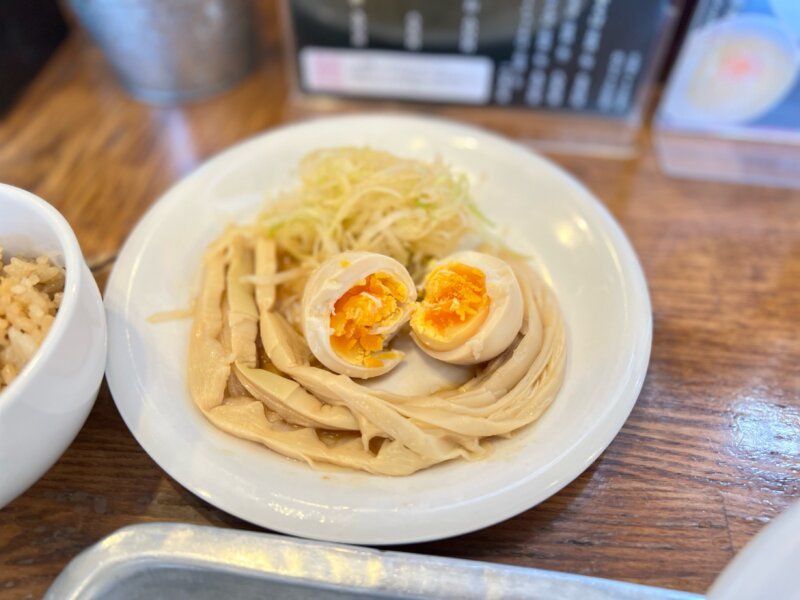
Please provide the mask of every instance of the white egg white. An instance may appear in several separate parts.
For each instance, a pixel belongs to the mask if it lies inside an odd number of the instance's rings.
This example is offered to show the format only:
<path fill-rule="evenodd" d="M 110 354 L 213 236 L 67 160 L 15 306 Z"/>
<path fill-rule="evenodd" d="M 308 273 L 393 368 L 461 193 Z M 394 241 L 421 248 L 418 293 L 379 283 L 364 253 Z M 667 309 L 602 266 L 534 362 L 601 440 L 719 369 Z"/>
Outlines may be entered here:
<path fill-rule="evenodd" d="M 383 365 L 379 367 L 369 367 L 352 363 L 339 355 L 331 344 L 330 318 L 334 311 L 336 301 L 360 281 L 377 272 L 386 273 L 404 285 L 408 295 L 401 304 L 404 312 L 398 319 L 377 332 L 384 336 L 384 351 L 388 350 L 385 345 L 409 319 L 416 296 L 416 288 L 412 278 L 401 263 L 385 255 L 360 251 L 352 251 L 339 254 L 325 261 L 311 276 L 305 286 L 302 304 L 302 328 L 310 350 L 319 361 L 330 370 L 356 378 L 369 378 L 381 375 L 391 370 L 402 360 L 402 353 L 394 351 L 395 358 L 382 358 Z"/>
<path fill-rule="evenodd" d="M 460 365 L 470 365 L 484 362 L 496 357 L 509 347 L 520 331 L 523 321 L 523 299 L 519 283 L 511 267 L 503 260 L 494 256 L 474 251 L 462 251 L 449 256 L 439 262 L 435 267 L 455 263 L 459 263 L 476 268 L 485 275 L 486 291 L 490 301 L 488 314 L 475 333 L 462 343 L 444 343 L 440 340 L 436 341 L 437 349 L 432 348 L 433 341 L 421 330 L 414 329 L 412 337 L 422 350 L 434 358 L 448 363 Z"/>

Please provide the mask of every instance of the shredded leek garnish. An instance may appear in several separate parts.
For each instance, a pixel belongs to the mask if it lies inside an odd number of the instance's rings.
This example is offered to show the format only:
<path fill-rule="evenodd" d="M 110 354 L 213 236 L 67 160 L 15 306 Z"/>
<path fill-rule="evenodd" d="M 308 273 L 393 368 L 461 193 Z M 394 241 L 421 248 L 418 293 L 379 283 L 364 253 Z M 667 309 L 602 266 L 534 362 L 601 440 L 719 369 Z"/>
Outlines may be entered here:
<path fill-rule="evenodd" d="M 429 162 L 399 157 L 386 152 L 367 148 L 343 147 L 315 151 L 302 161 L 299 168 L 300 185 L 295 189 L 281 194 L 258 219 L 259 228 L 276 241 L 280 270 L 309 273 L 330 256 L 351 250 L 364 250 L 388 255 L 406 266 L 415 281 L 421 281 L 431 260 L 453 253 L 468 232 L 485 238 L 486 221 L 470 197 L 467 176 L 453 171 L 442 159 Z M 306 277 L 295 277 L 279 285 L 278 301 L 283 313 L 293 322 Z"/>

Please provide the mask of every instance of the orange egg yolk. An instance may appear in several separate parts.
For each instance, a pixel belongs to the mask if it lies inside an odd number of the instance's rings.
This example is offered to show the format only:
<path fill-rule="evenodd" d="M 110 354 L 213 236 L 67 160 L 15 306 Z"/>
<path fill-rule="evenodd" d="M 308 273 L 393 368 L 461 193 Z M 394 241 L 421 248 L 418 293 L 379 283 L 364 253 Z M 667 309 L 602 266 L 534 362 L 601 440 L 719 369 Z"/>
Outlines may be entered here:
<path fill-rule="evenodd" d="M 491 300 L 487 294 L 485 274 L 477 268 L 461 263 L 451 263 L 436 268 L 427 277 L 425 283 L 425 297 L 415 312 L 411 320 L 411 327 L 419 339 L 434 350 L 448 350 L 462 344 L 476 333 L 487 317 Z"/>
<path fill-rule="evenodd" d="M 386 273 L 377 272 L 359 281 L 337 300 L 330 318 L 330 325 L 332 332 L 330 338 L 331 346 L 338 355 L 351 363 L 372 368 L 382 367 L 384 359 L 395 358 L 395 353 L 382 351 L 386 335 L 384 329 L 397 322 L 403 311 L 402 304 L 408 293 L 404 285 Z"/>

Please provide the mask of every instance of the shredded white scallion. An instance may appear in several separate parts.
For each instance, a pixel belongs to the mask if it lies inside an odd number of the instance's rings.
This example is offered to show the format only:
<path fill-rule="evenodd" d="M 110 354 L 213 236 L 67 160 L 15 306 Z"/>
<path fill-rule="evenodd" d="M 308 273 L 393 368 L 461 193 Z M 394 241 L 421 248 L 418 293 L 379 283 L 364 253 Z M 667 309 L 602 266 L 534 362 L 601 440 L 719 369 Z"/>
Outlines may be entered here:
<path fill-rule="evenodd" d="M 432 260 L 453 253 L 468 232 L 490 240 L 485 221 L 471 199 L 466 176 L 454 171 L 440 159 L 430 162 L 399 157 L 386 152 L 369 148 L 344 147 L 319 150 L 309 155 L 299 164 L 300 186 L 281 194 L 258 219 L 257 229 L 275 240 L 278 251 L 279 273 L 270 283 L 278 284 L 278 306 L 282 313 L 291 315 L 302 293 L 308 275 L 330 256 L 350 250 L 362 250 L 388 255 L 407 267 L 415 281 L 420 282 Z M 253 276 L 247 280 L 254 283 L 262 282 Z"/>

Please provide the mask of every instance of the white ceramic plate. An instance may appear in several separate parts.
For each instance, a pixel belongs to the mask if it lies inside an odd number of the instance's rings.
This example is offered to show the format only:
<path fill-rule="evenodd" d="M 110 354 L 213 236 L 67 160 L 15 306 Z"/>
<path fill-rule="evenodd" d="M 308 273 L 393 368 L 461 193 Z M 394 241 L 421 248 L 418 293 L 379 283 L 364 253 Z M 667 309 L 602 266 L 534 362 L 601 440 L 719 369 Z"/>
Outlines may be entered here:
<path fill-rule="evenodd" d="M 767 599 L 800 600 L 800 506 L 800 502 L 796 502 L 761 530 L 734 558 L 715 581 L 707 595 L 708 600 L 758 600 Z"/>
<path fill-rule="evenodd" d="M 498 136 L 460 124 L 410 116 L 353 116 L 318 120 L 276 129 L 229 149 L 177 184 L 154 205 L 126 242 L 109 281 L 105 298 L 109 332 L 108 381 L 118 407 L 133 435 L 157 463 L 189 490 L 225 511 L 266 528 L 310 538 L 361 544 L 396 544 L 444 538 L 485 527 L 530 508 L 558 491 L 588 467 L 614 438 L 633 407 L 646 375 L 651 343 L 651 312 L 645 279 L 629 242 L 607 211 L 580 183 L 546 160 Z M 553 405 L 538 422 L 498 446 L 491 457 L 481 462 L 454 461 L 401 479 L 357 473 L 321 472 L 215 429 L 195 407 L 186 390 L 185 374 L 189 321 L 150 325 L 145 318 L 158 311 L 187 306 L 198 289 L 202 252 L 228 222 L 248 220 L 261 209 L 267 192 L 296 182 L 296 164 L 313 149 L 342 145 L 368 145 L 406 156 L 430 159 L 439 156 L 480 179 L 475 188 L 476 200 L 490 218 L 505 230 L 509 244 L 536 257 L 533 263 L 554 286 L 567 326 L 568 364 L 564 385 Z"/>

